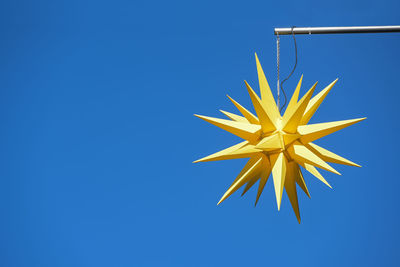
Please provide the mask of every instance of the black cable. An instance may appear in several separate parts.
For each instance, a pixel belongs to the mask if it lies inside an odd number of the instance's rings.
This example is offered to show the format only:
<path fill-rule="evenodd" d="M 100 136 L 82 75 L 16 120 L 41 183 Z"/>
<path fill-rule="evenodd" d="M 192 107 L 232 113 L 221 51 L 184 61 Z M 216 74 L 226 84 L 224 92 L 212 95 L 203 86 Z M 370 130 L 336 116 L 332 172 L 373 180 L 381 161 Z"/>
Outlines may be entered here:
<path fill-rule="evenodd" d="M 295 27 L 294 25 L 291 29 L 292 36 L 293 36 L 295 51 L 295 63 L 293 68 L 291 72 L 280 84 L 280 90 L 283 92 L 285 99 L 284 103 L 280 109 L 280 111 L 281 113 L 283 109 L 286 105 L 287 101 L 287 97 L 283 87 L 283 83 L 289 79 L 294 72 L 297 66 L 297 45 L 294 32 L 293 30 Z"/>

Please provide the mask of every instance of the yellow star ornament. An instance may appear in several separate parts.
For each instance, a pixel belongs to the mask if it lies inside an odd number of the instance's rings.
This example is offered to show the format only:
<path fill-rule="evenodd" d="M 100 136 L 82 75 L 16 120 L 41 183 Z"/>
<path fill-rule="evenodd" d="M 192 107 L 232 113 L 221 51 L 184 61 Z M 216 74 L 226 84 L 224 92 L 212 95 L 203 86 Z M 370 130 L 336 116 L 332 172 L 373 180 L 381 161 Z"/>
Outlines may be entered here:
<path fill-rule="evenodd" d="M 258 201 L 270 174 L 272 174 L 278 209 L 280 209 L 283 191 L 285 189 L 297 218 L 300 224 L 300 215 L 297 195 L 296 184 L 310 197 L 300 166 L 312 174 L 328 186 L 331 187 L 316 168 L 316 167 L 341 175 L 326 162 L 362 167 L 313 143 L 316 140 L 365 119 L 365 118 L 314 124 L 307 124 L 337 80 L 333 82 L 311 99 L 317 83 L 298 101 L 302 80 L 302 76 L 282 117 L 278 109 L 259 61 L 256 54 L 256 59 L 261 99 L 245 80 L 245 83 L 255 109 L 257 116 L 252 113 L 228 96 L 243 116 L 238 115 L 221 110 L 230 120 L 194 115 L 245 140 L 240 143 L 198 160 L 195 162 L 200 162 L 244 158 L 250 158 L 235 180 L 222 197 L 218 203 L 219 204 L 240 188 L 246 184 L 242 196 L 260 179 L 255 205 Z"/>

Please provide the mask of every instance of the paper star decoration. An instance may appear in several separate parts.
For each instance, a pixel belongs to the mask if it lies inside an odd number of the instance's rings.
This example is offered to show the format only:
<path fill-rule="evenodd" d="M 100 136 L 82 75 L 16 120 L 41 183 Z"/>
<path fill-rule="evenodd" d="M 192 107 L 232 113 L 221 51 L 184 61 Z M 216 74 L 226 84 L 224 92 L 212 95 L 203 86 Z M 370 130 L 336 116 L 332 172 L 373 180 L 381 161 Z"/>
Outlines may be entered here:
<path fill-rule="evenodd" d="M 341 175 L 326 162 L 362 167 L 313 143 L 314 141 L 365 119 L 363 118 L 315 124 L 307 124 L 335 83 L 337 79 L 315 96 L 311 98 L 317 84 L 316 82 L 307 93 L 298 101 L 302 80 L 302 76 L 282 117 L 277 106 L 257 56 L 255 54 L 260 89 L 261 93 L 261 99 L 245 80 L 245 83 L 255 109 L 257 116 L 252 113 L 228 96 L 233 103 L 243 116 L 221 110 L 230 120 L 194 115 L 245 140 L 240 143 L 198 160 L 194 162 L 200 162 L 244 158 L 250 158 L 237 177 L 218 203 L 218 205 L 241 187 L 246 184 L 242 196 L 260 179 L 255 205 L 256 205 L 271 173 L 272 174 L 278 210 L 280 209 L 283 191 L 285 189 L 297 218 L 300 224 L 300 214 L 297 194 L 296 183 L 310 197 L 300 166 L 312 174 L 328 186 L 331 187 L 316 168 L 316 167 Z"/>

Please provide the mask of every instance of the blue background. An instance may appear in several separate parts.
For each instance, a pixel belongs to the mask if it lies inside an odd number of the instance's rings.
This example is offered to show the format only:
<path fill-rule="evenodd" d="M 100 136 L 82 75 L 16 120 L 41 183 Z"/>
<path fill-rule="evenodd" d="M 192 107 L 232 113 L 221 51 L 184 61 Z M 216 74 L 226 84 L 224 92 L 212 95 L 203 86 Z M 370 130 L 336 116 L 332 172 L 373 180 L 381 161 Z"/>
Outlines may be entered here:
<path fill-rule="evenodd" d="M 257 193 L 254 188 L 243 197 L 238 192 L 217 208 L 216 203 L 246 162 L 241 160 L 194 164 L 192 161 L 238 142 L 238 138 L 194 117 L 193 113 L 223 117 L 217 109 L 237 112 L 224 94 L 228 94 L 247 107 L 251 107 L 243 79 L 258 89 L 254 52 L 258 53 L 272 88 L 276 85 L 276 60 L 274 27 L 385 25 L 399 24 L 400 1 L 338 1 L 2 1 L 0 8 L 0 114 L 1 118 L 0 181 L 0 266 L 296 266 L 399 266 L 399 166 L 398 159 L 400 34 L 298 36 L 299 62 L 295 74 L 285 85 L 290 95 L 300 76 L 304 72 L 302 93 L 318 80 L 317 92 L 339 76 L 339 80 L 311 122 L 322 122 L 367 116 L 367 120 L 325 138 L 318 143 L 360 164 L 363 168 L 336 165 L 342 176 L 323 172 L 333 191 L 309 174 L 304 175 L 311 194 L 311 200 L 301 191 L 299 195 L 302 222 L 299 226 L 285 194 L 280 213 L 276 208 L 273 186 L 270 179 L 256 209 L 253 204 Z M 281 38 L 281 73 L 286 77 L 294 62 L 293 42 L 289 35 Z"/>

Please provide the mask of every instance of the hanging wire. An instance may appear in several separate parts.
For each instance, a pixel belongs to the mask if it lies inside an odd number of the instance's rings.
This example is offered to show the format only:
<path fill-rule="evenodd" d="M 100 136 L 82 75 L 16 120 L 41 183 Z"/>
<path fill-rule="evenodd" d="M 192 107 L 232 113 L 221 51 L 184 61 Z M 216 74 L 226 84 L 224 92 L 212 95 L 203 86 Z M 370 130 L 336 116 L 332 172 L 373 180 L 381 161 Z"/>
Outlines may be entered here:
<path fill-rule="evenodd" d="M 291 28 L 291 33 L 293 38 L 295 51 L 295 63 L 293 68 L 291 72 L 280 84 L 280 87 L 279 84 L 279 62 L 280 64 L 279 57 L 279 49 L 280 51 L 279 44 L 279 35 L 277 35 L 277 49 L 278 53 L 277 53 L 278 73 L 278 106 L 279 108 L 280 98 L 279 91 L 282 91 L 283 94 L 285 99 L 284 103 L 280 109 L 280 112 L 283 112 L 282 111 L 286 105 L 287 101 L 287 97 L 283 87 L 283 83 L 289 79 L 294 72 L 297 66 L 297 45 L 294 32 L 293 29 L 296 27 L 294 26 L 292 27 Z"/>
<path fill-rule="evenodd" d="M 277 34 L 277 53 L 277 105 L 279 109 L 280 103 L 280 41 L 279 34 Z"/>

